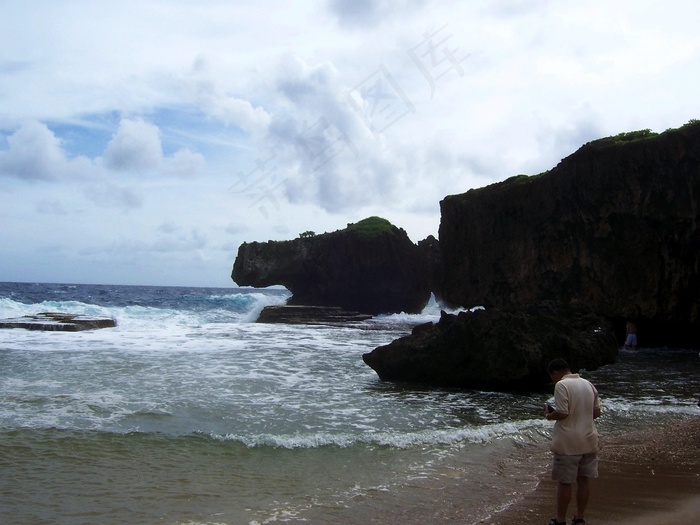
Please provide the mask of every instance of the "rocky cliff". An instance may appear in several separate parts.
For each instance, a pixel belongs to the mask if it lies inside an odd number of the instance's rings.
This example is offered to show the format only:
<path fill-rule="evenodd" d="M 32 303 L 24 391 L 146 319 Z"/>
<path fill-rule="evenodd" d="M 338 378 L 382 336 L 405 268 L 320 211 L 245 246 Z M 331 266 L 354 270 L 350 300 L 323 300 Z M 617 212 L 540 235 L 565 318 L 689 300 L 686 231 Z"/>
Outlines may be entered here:
<path fill-rule="evenodd" d="M 620 325 L 625 316 L 637 319 L 641 345 L 697 346 L 700 329 L 700 123 L 692 121 L 681 128 L 656 135 L 646 131 L 628 133 L 588 143 L 548 172 L 535 176 L 517 176 L 500 183 L 445 198 L 441 203 L 440 243 L 444 276 L 441 295 L 449 304 L 469 307 L 477 305 L 516 308 L 548 300 L 566 303 L 577 301 Z"/>
<path fill-rule="evenodd" d="M 239 285 L 262 287 L 282 284 L 294 294 L 288 304 L 302 305 L 331 306 L 373 315 L 398 312 L 419 313 L 430 299 L 430 274 L 425 256 L 422 250 L 410 240 L 406 232 L 377 217 L 371 217 L 340 231 L 318 235 L 309 234 L 294 240 L 244 243 L 240 246 L 233 268 L 231 277 Z"/>

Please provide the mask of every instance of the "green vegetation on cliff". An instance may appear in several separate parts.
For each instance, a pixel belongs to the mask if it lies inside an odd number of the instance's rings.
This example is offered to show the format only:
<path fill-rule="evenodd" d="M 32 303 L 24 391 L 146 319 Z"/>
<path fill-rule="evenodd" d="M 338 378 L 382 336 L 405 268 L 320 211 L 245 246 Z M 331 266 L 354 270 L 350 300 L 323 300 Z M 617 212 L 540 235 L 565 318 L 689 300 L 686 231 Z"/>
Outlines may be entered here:
<path fill-rule="evenodd" d="M 621 143 L 632 142 L 658 136 L 658 133 L 654 132 L 650 129 L 644 129 L 628 132 L 623 132 L 609 138 L 615 143 Z"/>
<path fill-rule="evenodd" d="M 371 240 L 387 233 L 394 233 L 397 229 L 387 220 L 376 216 L 372 216 L 355 223 L 348 224 L 348 225 L 345 231 L 354 233 L 363 240 Z"/>
<path fill-rule="evenodd" d="M 690 119 L 687 123 L 677 128 L 670 128 L 662 133 L 657 133 L 648 128 L 639 130 L 619 133 L 619 134 L 594 140 L 583 145 L 581 149 L 591 146 L 615 146 L 647 140 L 680 130 L 689 128 L 700 125 L 700 119 Z M 490 185 L 478 188 L 472 188 L 466 192 L 467 194 L 480 193 L 483 189 L 487 192 L 493 191 L 495 187 L 500 187 L 504 190 L 518 184 L 526 184 L 531 182 L 544 175 L 548 174 L 552 170 L 547 170 L 539 174 L 531 175 L 522 174 L 513 176 L 499 182 L 494 183 Z"/>
<path fill-rule="evenodd" d="M 649 129 L 644 129 L 627 132 L 623 132 L 613 136 L 595 140 L 594 142 L 602 143 L 605 142 L 613 144 L 620 144 L 640 141 L 653 138 L 663 134 L 676 131 L 682 129 L 686 129 L 698 125 L 700 122 L 698 119 L 690 119 L 687 123 L 677 128 L 670 128 L 660 134 Z"/>

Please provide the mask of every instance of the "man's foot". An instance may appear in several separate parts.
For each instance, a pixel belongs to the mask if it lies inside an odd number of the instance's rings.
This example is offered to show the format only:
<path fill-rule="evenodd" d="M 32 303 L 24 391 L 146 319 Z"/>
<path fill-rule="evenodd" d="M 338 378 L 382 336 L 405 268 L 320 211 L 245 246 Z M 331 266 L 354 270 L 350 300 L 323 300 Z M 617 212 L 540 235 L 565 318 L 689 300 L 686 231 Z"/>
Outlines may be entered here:
<path fill-rule="evenodd" d="M 586 523 L 584 518 L 578 518 L 574 517 L 572 520 L 572 525 L 585 525 L 585 523 Z"/>
<path fill-rule="evenodd" d="M 562 522 L 559 522 L 555 519 L 557 518 L 552 518 L 549 524 L 547 525 L 566 525 L 566 521 Z"/>

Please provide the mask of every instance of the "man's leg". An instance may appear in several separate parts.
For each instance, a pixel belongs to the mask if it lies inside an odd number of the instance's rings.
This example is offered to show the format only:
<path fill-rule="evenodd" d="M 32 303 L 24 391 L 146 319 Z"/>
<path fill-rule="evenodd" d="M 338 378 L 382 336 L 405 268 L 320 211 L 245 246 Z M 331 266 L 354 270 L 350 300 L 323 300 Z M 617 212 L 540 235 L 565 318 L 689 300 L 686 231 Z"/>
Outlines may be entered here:
<path fill-rule="evenodd" d="M 577 477 L 577 513 L 576 518 L 584 518 L 585 514 L 586 506 L 587 506 L 590 494 L 590 486 L 588 477 Z"/>
<path fill-rule="evenodd" d="M 566 516 L 568 509 L 572 496 L 572 484 L 563 483 L 559 482 L 557 492 L 557 521 L 560 523 L 566 523 Z"/>

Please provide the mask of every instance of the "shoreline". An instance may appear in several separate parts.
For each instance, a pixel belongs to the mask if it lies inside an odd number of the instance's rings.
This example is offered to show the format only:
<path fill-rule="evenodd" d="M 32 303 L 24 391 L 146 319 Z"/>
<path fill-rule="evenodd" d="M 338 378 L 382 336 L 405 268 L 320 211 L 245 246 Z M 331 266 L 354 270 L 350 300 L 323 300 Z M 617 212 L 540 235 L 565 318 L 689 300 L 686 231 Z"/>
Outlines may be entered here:
<path fill-rule="evenodd" d="M 646 431 L 622 434 L 604 438 L 599 457 L 599 477 L 591 482 L 591 496 L 586 513 L 586 522 L 613 525 L 628 523 L 644 525 L 666 525 L 689 522 L 700 517 L 700 416 L 691 416 L 686 419 Z M 507 508 L 477 523 L 485 525 L 500 525 L 547 524 L 555 514 L 555 501 L 556 483 L 550 479 L 548 467 L 535 489 Z M 570 506 L 567 518 L 569 524 L 575 510 L 575 496 Z"/>

